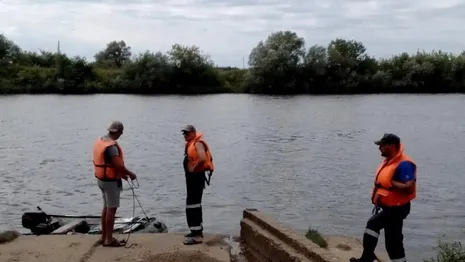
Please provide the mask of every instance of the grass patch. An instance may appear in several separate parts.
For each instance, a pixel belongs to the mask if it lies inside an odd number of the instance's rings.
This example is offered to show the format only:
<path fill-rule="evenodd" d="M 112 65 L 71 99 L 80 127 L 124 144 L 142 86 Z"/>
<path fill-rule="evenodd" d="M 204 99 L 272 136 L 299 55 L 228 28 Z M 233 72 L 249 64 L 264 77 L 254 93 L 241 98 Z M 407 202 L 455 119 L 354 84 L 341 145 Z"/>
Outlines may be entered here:
<path fill-rule="evenodd" d="M 461 242 L 456 241 L 450 242 L 452 241 L 447 241 L 439 240 L 437 249 L 437 253 L 435 257 L 430 258 L 426 260 L 423 261 L 426 262 L 461 262 L 465 261 L 465 249 L 462 245 Z"/>
<path fill-rule="evenodd" d="M 318 231 L 311 228 L 310 227 L 305 235 L 305 237 L 313 242 L 319 246 L 323 248 L 327 248 L 328 244 L 327 242 L 321 235 Z"/>
<path fill-rule="evenodd" d="M 20 233 L 16 231 L 10 230 L 6 230 L 8 231 L 1 232 L 0 235 L 0 244 L 4 244 L 10 242 L 14 240 L 20 236 Z"/>

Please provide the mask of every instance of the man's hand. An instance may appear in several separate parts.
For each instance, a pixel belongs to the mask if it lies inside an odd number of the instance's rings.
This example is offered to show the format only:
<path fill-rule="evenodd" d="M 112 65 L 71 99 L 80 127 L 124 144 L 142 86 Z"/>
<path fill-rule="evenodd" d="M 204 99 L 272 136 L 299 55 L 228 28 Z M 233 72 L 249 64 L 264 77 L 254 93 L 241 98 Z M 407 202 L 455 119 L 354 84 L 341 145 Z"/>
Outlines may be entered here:
<path fill-rule="evenodd" d="M 127 174 L 123 173 L 120 175 L 121 178 L 127 181 L 129 176 Z"/>
<path fill-rule="evenodd" d="M 130 171 L 129 176 L 131 180 L 135 180 L 137 178 L 136 173 L 135 175 L 132 171 L 131 173 Z"/>

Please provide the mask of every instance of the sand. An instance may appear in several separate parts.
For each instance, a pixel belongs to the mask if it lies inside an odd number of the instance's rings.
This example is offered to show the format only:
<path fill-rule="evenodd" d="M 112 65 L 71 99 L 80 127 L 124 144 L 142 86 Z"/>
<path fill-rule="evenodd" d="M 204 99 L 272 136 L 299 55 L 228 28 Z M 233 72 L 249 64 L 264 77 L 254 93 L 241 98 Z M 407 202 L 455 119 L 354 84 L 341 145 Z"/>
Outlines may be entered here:
<path fill-rule="evenodd" d="M 105 247 L 95 244 L 100 236 L 86 235 L 65 235 L 21 236 L 12 242 L 0 245 L 0 261 L 5 262 L 13 262 L 17 261 L 26 262 L 105 262 L 109 261 L 128 262 L 148 262 L 155 261 L 178 262 L 196 261 L 215 262 L 230 262 L 229 247 L 223 240 L 224 236 L 212 235 L 206 235 L 203 244 L 191 246 L 185 246 L 182 242 L 184 238 L 182 234 L 132 234 L 129 239 L 128 246 L 132 244 L 131 248 L 119 247 Z M 121 240 L 123 236 L 115 235 Z"/>
<path fill-rule="evenodd" d="M 192 262 L 196 261 L 211 262 L 221 262 L 240 261 L 230 237 L 219 235 L 206 235 L 203 244 L 191 246 L 186 246 L 182 243 L 184 238 L 182 234 L 145 234 L 137 233 L 131 235 L 127 247 L 104 247 L 95 243 L 101 235 L 64 235 L 20 236 L 11 242 L 0 244 L 0 261 L 5 262 L 89 262 L 150 262 L 154 261 L 173 262 Z M 362 252 L 362 245 L 360 240 L 349 237 L 339 236 L 324 236 L 328 244 L 327 250 L 336 256 L 341 261 L 349 261 L 349 257 L 359 257 Z M 382 262 L 389 261 L 386 253 L 381 250 L 377 254 Z M 116 235 L 120 239 L 125 239 L 126 235 Z"/>
<path fill-rule="evenodd" d="M 359 258 L 363 250 L 363 246 L 361 241 L 357 239 L 351 237 L 337 236 L 324 236 L 325 240 L 327 241 L 328 245 L 327 249 L 332 253 L 344 261 L 348 261 L 352 257 Z M 390 261 L 389 258 L 382 248 L 378 248 L 382 250 L 376 252 L 376 254 L 381 261 L 382 262 L 386 262 Z"/>

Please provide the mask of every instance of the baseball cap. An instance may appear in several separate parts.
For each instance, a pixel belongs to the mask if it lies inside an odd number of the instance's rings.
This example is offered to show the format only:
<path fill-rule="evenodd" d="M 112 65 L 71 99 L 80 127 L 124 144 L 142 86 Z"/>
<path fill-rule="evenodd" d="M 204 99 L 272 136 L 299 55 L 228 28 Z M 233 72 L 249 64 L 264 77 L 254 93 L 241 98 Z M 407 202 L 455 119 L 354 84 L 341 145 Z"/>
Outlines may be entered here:
<path fill-rule="evenodd" d="M 189 125 L 185 126 L 182 130 L 183 133 L 192 132 L 196 132 L 196 128 L 192 125 Z"/>
<path fill-rule="evenodd" d="M 110 132 L 114 132 L 123 131 L 124 127 L 122 123 L 123 122 L 117 121 L 113 121 L 107 130 Z"/>
<path fill-rule="evenodd" d="M 377 145 L 395 144 L 399 144 L 400 143 L 400 139 L 397 135 L 390 133 L 385 133 L 381 139 L 373 142 Z"/>

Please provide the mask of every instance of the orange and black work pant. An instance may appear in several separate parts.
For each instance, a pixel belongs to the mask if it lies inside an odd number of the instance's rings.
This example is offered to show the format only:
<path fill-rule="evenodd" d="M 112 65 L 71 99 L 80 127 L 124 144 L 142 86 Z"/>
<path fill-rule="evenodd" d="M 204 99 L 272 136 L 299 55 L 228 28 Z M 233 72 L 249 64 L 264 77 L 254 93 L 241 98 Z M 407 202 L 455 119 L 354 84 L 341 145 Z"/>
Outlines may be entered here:
<path fill-rule="evenodd" d="M 403 235 L 402 231 L 403 227 L 403 220 L 410 214 L 410 202 L 402 206 L 396 207 L 381 207 L 381 211 L 376 213 L 368 220 L 363 238 L 363 253 L 359 261 L 362 262 L 366 261 L 370 262 L 374 261 L 374 253 L 378 240 L 381 229 L 384 229 L 386 250 L 391 260 L 391 261 L 402 262 L 407 262 L 403 243 Z"/>
<path fill-rule="evenodd" d="M 203 192 L 205 185 L 205 176 L 204 172 L 200 173 L 186 173 L 186 186 L 187 190 L 186 205 L 186 213 L 187 223 L 189 228 L 191 232 L 188 236 L 203 236 L 203 224 L 202 203 L 201 205 Z"/>

